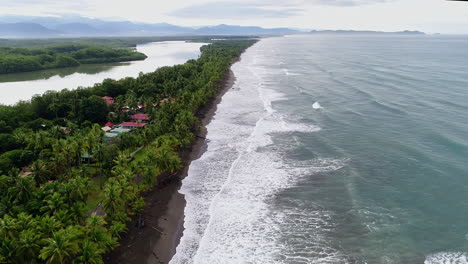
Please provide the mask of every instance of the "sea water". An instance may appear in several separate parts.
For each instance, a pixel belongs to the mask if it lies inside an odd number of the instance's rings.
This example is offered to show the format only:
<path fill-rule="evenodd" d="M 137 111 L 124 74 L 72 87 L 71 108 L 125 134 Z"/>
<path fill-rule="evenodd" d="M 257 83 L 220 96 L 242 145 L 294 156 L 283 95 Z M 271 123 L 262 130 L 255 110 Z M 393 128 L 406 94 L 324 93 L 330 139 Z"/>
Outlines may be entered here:
<path fill-rule="evenodd" d="M 245 52 L 232 69 L 237 79 L 232 89 L 225 94 L 208 129 L 207 151 L 197 160 L 193 161 L 180 191 L 186 198 L 184 232 L 172 263 L 429 263 L 468 263 L 468 235 L 468 38 L 435 36 L 327 36 L 314 35 L 263 39 Z"/>

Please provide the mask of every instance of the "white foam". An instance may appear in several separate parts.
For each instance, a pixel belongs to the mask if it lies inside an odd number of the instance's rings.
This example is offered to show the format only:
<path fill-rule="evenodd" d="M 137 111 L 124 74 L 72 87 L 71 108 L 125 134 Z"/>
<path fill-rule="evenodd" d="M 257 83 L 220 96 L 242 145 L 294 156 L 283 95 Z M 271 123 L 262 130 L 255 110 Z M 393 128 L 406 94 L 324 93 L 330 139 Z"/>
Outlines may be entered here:
<path fill-rule="evenodd" d="M 285 75 L 290 76 L 298 76 L 302 75 L 302 74 L 290 72 L 288 69 L 283 69 L 283 73 L 284 71 Z"/>
<path fill-rule="evenodd" d="M 425 264 L 467 264 L 468 262 L 468 257 L 466 253 L 460 252 L 439 252 L 441 253 L 432 254 L 426 257 Z"/>
<path fill-rule="evenodd" d="M 318 103 L 320 102 L 315 102 L 312 106 L 313 109 L 322 109 L 322 106 Z"/>
<path fill-rule="evenodd" d="M 323 225 L 323 220 L 329 213 L 322 210 L 300 210 L 293 206 L 273 211 L 271 199 L 281 191 L 295 185 L 302 179 L 320 171 L 336 170 L 345 165 L 347 161 L 330 159 L 321 159 L 299 162 L 285 159 L 283 153 L 272 145 L 274 134 L 298 132 L 309 133 L 320 131 L 319 127 L 298 122 L 291 117 L 279 114 L 273 107 L 275 102 L 288 99 L 284 94 L 268 88 L 271 75 L 276 72 L 266 67 L 272 64 L 262 45 L 266 42 L 263 40 L 241 56 L 243 60 L 232 67 L 237 79 L 234 88 L 224 95 L 213 120 L 208 126 L 208 150 L 197 160 L 192 162 L 180 192 L 184 194 L 187 202 L 185 210 L 184 234 L 171 263 L 221 263 L 225 264 L 250 263 L 308 263 L 315 262 L 328 263 L 345 262 L 337 251 L 327 245 L 322 236 L 319 226 Z M 298 252 L 296 241 L 281 242 L 281 236 L 286 232 L 306 233 L 310 235 L 304 242 L 304 252 Z M 302 223 L 291 222 L 292 215 Z"/>

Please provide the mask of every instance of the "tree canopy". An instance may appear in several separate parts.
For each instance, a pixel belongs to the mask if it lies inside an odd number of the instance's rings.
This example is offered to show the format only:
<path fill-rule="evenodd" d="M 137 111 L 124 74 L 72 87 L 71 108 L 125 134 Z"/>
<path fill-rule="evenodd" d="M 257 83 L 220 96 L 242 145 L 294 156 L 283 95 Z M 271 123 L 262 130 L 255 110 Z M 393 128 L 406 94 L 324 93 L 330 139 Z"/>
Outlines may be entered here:
<path fill-rule="evenodd" d="M 115 49 L 106 47 L 92 46 L 83 44 L 67 43 L 40 48 L 22 48 L 0 47 L 0 74 L 35 71 L 46 69 L 70 67 L 77 66 L 81 64 L 86 64 L 129 61 L 146 59 L 146 55 L 129 48 L 125 48 Z"/>

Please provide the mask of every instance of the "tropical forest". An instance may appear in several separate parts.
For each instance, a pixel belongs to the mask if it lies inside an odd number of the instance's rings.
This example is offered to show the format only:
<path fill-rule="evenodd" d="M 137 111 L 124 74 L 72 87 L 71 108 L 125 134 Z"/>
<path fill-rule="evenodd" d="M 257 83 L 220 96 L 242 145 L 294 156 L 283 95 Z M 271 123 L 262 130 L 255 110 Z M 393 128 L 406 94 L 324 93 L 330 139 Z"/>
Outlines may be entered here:
<path fill-rule="evenodd" d="M 88 64 L 103 63 L 142 60 L 146 59 L 146 55 L 129 48 L 117 48 L 77 43 L 64 43 L 55 45 L 38 48 L 0 47 L 0 74 L 35 71 L 39 70 L 70 67 L 77 66 L 81 64 Z"/>

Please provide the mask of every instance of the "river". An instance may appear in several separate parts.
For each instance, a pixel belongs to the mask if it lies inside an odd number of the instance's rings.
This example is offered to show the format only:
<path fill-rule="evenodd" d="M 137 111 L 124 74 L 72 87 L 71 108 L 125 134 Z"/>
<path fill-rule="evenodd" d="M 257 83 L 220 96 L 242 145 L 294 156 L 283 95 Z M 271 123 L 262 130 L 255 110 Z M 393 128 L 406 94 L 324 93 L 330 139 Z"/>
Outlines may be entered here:
<path fill-rule="evenodd" d="M 0 98 L 0 104 L 13 104 L 23 100 L 28 100 L 34 95 L 43 93 L 49 90 L 59 91 L 65 88 L 70 89 L 75 89 L 79 87 L 88 87 L 100 82 L 107 78 L 116 79 L 120 79 L 126 77 L 137 77 L 140 72 L 146 73 L 151 72 L 162 66 L 170 66 L 184 63 L 188 60 L 197 58 L 200 54 L 200 47 L 206 43 L 193 43 L 181 41 L 169 41 L 165 42 L 156 42 L 139 45 L 136 47 L 137 51 L 144 53 L 149 57 L 146 60 L 140 61 L 117 63 L 95 64 L 81 65 L 77 67 L 54 69 L 23 73 L 7 74 L 0 75 L 0 90 L 2 95 Z"/>

